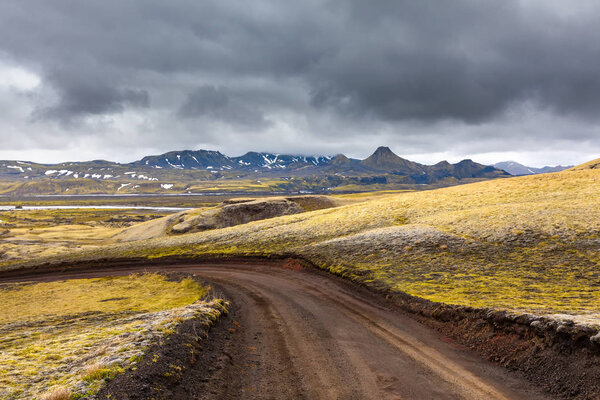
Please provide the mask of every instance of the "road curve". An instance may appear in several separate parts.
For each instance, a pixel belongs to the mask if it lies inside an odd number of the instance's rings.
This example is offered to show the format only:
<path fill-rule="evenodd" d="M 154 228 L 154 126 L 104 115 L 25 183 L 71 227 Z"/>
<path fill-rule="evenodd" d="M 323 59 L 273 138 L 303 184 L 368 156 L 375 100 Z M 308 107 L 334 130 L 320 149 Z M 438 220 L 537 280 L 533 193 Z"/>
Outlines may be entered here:
<path fill-rule="evenodd" d="M 401 312 L 391 309 L 377 297 L 325 274 L 306 271 L 295 271 L 267 265 L 213 265 L 163 266 L 159 269 L 194 273 L 211 283 L 233 301 L 235 323 L 239 330 L 227 351 L 232 360 L 227 371 L 221 371 L 222 385 L 209 393 L 200 394 L 197 398 L 218 399 L 241 398 L 304 399 L 538 399 L 547 398 L 519 377 L 482 359 L 447 340 L 440 334 L 420 324 Z M 38 280 L 73 278 L 131 273 L 131 268 L 47 275 L 32 278 Z M 135 267 L 136 270 L 152 270 L 158 267 Z"/>

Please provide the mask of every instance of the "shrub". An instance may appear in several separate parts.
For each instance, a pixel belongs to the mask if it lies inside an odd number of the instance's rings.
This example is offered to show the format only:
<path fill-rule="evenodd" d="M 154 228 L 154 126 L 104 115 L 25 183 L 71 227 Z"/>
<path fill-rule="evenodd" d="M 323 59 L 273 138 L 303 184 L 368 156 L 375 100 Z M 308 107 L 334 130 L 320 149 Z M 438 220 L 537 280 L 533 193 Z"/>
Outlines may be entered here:
<path fill-rule="evenodd" d="M 99 363 L 95 363 L 87 367 L 85 371 L 82 376 L 82 379 L 87 382 L 90 382 L 107 378 L 110 378 L 112 374 L 112 371 L 104 365 Z"/>

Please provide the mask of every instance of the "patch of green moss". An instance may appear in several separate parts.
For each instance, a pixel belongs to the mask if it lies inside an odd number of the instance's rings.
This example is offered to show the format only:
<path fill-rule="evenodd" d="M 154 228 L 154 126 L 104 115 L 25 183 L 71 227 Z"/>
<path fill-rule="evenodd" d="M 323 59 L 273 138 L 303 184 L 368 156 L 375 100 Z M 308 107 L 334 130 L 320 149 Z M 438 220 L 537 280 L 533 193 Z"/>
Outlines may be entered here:
<path fill-rule="evenodd" d="M 70 387 L 80 380 L 87 383 L 86 395 L 93 394 L 106 378 L 110 379 L 123 370 L 123 365 L 134 365 L 141 360 L 141 341 L 150 334 L 160 334 L 160 327 L 165 332 L 172 332 L 192 302 L 200 308 L 192 308 L 197 315 L 211 321 L 215 312 L 225 311 L 224 304 L 219 302 L 205 303 L 195 303 L 206 295 L 208 290 L 192 279 L 170 280 L 158 274 L 143 274 L 117 278 L 112 277 L 43 283 L 4 285 L 0 288 L 0 302 L 3 306 L 0 312 L 0 398 L 39 397 L 46 388 L 55 386 Z M 94 361 L 99 362 L 107 355 L 122 361 L 106 367 L 90 367 Z M 213 303 L 217 310 L 211 308 Z"/>

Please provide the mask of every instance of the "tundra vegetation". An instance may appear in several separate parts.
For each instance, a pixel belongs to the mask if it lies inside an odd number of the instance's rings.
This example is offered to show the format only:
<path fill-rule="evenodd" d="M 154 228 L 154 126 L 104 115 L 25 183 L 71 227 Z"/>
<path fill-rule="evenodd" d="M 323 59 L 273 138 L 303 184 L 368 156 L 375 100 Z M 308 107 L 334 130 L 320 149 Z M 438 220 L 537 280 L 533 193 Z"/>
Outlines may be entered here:
<path fill-rule="evenodd" d="M 54 209 L 32 210 L 16 209 L 0 211 L 0 260 L 23 259 L 67 253 L 78 249 L 110 243 L 110 238 L 127 226 L 168 215 L 169 212 L 161 211 L 122 209 L 88 209 Z M 51 205 L 66 205 L 64 201 Z"/>
<path fill-rule="evenodd" d="M 306 259 L 318 267 L 379 290 L 403 292 L 435 301 L 480 307 L 489 307 L 549 314 L 568 314 L 592 321 L 598 318 L 600 275 L 600 206 L 597 194 L 600 188 L 600 169 L 581 168 L 557 173 L 488 181 L 422 192 L 392 192 L 335 196 L 337 206 L 276 217 L 223 228 L 179 235 L 169 231 L 174 225 L 159 219 L 144 224 L 163 224 L 151 238 L 85 250 L 43 260 L 50 262 L 80 261 L 107 257 L 166 257 L 296 256 Z M 17 268 L 40 261 L 15 260 L 3 262 L 3 268 Z M 189 214 L 196 217 L 206 211 L 194 211 Z"/>
<path fill-rule="evenodd" d="M 383 194 L 378 196 L 352 195 L 339 196 L 345 205 L 262 220 L 225 228 L 175 236 L 166 232 L 153 239 L 129 242 L 71 254 L 68 258 L 47 259 L 51 262 L 86 260 L 107 256 L 128 257 L 278 256 L 282 255 L 302 257 L 321 268 L 379 290 L 404 292 L 435 301 L 480 307 L 489 307 L 549 314 L 567 314 L 592 322 L 597 322 L 600 288 L 600 206 L 597 194 L 600 188 L 600 170 L 581 169 L 549 174 L 488 181 L 430 191 Z M 4 262 L 4 268 L 15 268 L 28 264 Z"/>
<path fill-rule="evenodd" d="M 127 276 L 34 283 L 4 284 L 0 287 L 0 395 L 4 399 L 34 398 L 41 399 L 75 399 L 93 395 L 105 381 L 128 368 L 134 368 L 144 355 L 144 351 L 153 341 L 160 340 L 174 331 L 179 323 L 191 318 L 196 318 L 208 325 L 225 311 L 226 304 L 221 300 L 206 300 L 208 289 L 191 278 L 171 279 L 157 273 Z"/>

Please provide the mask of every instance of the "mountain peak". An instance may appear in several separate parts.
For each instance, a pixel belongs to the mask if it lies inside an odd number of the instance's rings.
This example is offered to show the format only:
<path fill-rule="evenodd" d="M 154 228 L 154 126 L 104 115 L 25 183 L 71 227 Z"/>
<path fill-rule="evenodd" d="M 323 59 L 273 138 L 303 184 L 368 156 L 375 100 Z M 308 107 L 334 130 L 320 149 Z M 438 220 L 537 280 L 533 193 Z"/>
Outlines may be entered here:
<path fill-rule="evenodd" d="M 396 155 L 389 147 L 385 146 L 379 146 L 375 151 L 373 154 L 376 155 L 392 155 L 396 156 Z"/>
<path fill-rule="evenodd" d="M 338 155 L 334 157 L 331 161 L 331 164 L 334 165 L 340 165 L 347 164 L 351 162 L 351 160 L 343 154 L 338 154 Z"/>
<path fill-rule="evenodd" d="M 365 164 L 375 162 L 397 162 L 403 159 L 395 154 L 389 147 L 383 146 L 379 146 L 373 154 L 364 160 Z"/>
<path fill-rule="evenodd" d="M 371 156 L 361 161 L 361 164 L 372 169 L 385 170 L 398 171 L 415 172 L 420 170 L 419 164 L 409 161 L 398 156 L 389 147 L 381 146 L 376 149 L 376 150 Z"/>

